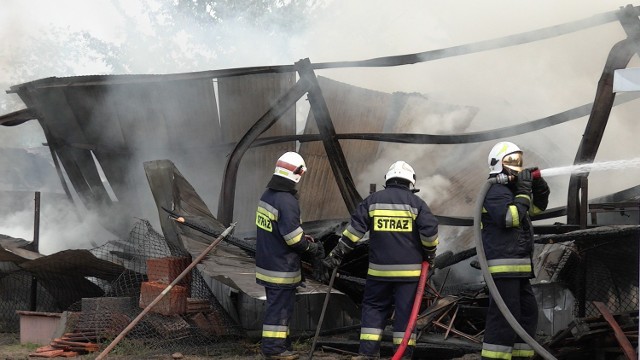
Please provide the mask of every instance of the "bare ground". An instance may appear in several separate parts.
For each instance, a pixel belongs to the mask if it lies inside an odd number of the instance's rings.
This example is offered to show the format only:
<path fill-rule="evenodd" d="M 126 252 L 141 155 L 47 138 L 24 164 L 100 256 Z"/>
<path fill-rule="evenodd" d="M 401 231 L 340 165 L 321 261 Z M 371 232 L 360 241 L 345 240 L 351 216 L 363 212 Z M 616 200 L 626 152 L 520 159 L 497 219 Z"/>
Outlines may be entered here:
<path fill-rule="evenodd" d="M 186 354 L 177 352 L 160 354 L 146 355 L 142 352 L 135 353 L 135 349 L 131 349 L 125 352 L 117 347 L 105 357 L 109 360 L 202 360 L 208 359 L 227 360 L 261 360 L 259 344 L 240 340 L 234 341 L 228 340 L 208 349 L 205 356 L 201 350 L 197 353 L 201 355 Z M 0 332 L 0 360 L 33 360 L 38 358 L 29 356 L 41 345 L 29 344 L 20 344 L 19 334 Z M 351 358 L 351 353 L 342 353 L 336 349 L 326 349 L 322 347 L 316 347 L 312 358 L 320 360 L 346 360 Z M 300 355 L 301 360 L 308 359 L 312 341 L 294 344 L 294 348 Z M 95 359 L 100 353 L 89 353 L 72 358 L 78 360 Z M 480 360 L 480 354 L 469 354 L 452 360 Z M 101 350 L 108 345 L 104 344 Z"/>
<path fill-rule="evenodd" d="M 121 354 L 116 347 L 112 353 L 109 353 L 106 359 L 111 360 L 170 360 L 174 359 L 195 360 L 213 359 L 222 360 L 254 360 L 261 359 L 258 344 L 254 344 L 241 341 L 229 341 L 227 342 L 222 342 L 216 346 L 211 348 L 207 351 L 208 355 L 195 355 L 179 353 L 173 353 L 146 355 L 138 353 L 134 355 L 128 354 Z M 20 344 L 19 338 L 19 334 L 11 333 L 0 333 L 0 360 L 14 360 L 39 359 L 28 355 L 35 352 L 40 345 L 32 344 Z M 330 352 L 327 352 L 322 349 L 316 349 L 312 357 L 321 360 L 337 360 L 350 359 L 350 355 Z M 300 359 L 306 359 L 310 350 L 310 344 L 306 343 L 295 344 L 294 350 L 298 351 L 301 355 Z M 91 353 L 75 357 L 74 359 L 95 359 L 100 353 Z"/>

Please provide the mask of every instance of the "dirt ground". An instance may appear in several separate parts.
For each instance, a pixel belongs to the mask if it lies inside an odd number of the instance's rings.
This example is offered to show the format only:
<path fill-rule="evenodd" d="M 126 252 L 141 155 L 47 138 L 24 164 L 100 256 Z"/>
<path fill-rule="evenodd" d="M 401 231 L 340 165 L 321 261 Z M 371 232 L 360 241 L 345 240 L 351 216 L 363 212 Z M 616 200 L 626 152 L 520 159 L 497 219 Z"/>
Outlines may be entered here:
<path fill-rule="evenodd" d="M 258 360 L 263 358 L 259 355 L 259 345 L 242 341 L 222 342 L 216 346 L 209 349 L 209 355 L 195 355 L 176 352 L 150 355 L 136 354 L 124 354 L 116 348 L 106 356 L 107 360 L 196 360 L 214 359 L 219 360 Z M 37 357 L 29 357 L 41 345 L 31 344 L 20 344 L 19 334 L 7 333 L 0 332 L 0 360 L 27 360 L 42 359 Z M 349 360 L 353 354 L 347 353 L 342 353 L 338 350 L 328 349 L 317 346 L 313 354 L 313 359 L 324 360 Z M 294 348 L 300 355 L 301 360 L 308 359 L 312 341 L 294 344 Z M 82 360 L 95 359 L 100 353 L 96 352 L 82 355 L 72 358 Z M 462 357 L 450 360 L 480 360 L 479 354 L 468 354 Z M 61 356 L 56 359 L 66 359 Z M 105 344 L 102 349 L 106 348 Z"/>
<path fill-rule="evenodd" d="M 253 344 L 240 341 L 228 341 L 210 349 L 210 355 L 194 355 L 179 353 L 156 354 L 147 356 L 139 354 L 135 355 L 127 355 L 119 354 L 116 346 L 113 353 L 109 353 L 105 358 L 109 360 L 170 360 L 174 359 L 193 360 L 215 359 L 220 360 L 254 360 L 261 359 L 258 344 Z M 35 357 L 30 357 L 29 354 L 34 353 L 40 345 L 32 344 L 20 344 L 19 338 L 19 334 L 7 333 L 0 333 L 0 360 L 11 360 L 40 359 Z M 332 352 L 327 352 L 322 349 L 316 348 L 313 355 L 313 359 L 326 360 L 337 360 L 350 359 L 351 355 Z M 301 343 L 294 346 L 294 350 L 300 353 L 300 359 L 307 359 L 311 346 L 307 343 Z M 72 359 L 94 359 L 101 353 L 91 353 L 78 356 Z M 58 359 L 63 359 L 63 357 L 58 357 Z"/>

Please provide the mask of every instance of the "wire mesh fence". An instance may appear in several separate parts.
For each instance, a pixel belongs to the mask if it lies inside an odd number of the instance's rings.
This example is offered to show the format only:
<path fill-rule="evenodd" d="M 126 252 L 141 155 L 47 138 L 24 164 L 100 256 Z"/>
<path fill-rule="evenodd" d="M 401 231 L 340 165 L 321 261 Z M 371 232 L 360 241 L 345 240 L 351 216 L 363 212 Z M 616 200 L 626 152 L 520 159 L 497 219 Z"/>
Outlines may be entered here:
<path fill-rule="evenodd" d="M 27 310 L 41 312 L 66 314 L 65 341 L 100 343 L 109 343 L 129 325 L 191 262 L 191 256 L 179 248 L 173 247 L 145 220 L 139 220 L 131 230 L 127 239 L 115 240 L 88 251 L 89 255 L 79 252 L 56 254 L 16 265 L 12 262 L 0 262 L 0 333 L 15 333 L 20 331 L 20 312 Z M 241 326 L 234 321 L 214 296 L 200 273 L 195 268 L 180 281 L 149 311 L 114 349 L 116 353 L 147 355 L 169 351 L 178 351 L 187 354 L 211 354 L 214 349 L 237 339 L 247 339 Z M 592 301 L 603 302 L 613 314 L 638 311 L 638 227 L 574 237 L 571 251 L 566 251 L 556 265 L 558 271 L 552 279 L 570 290 L 575 300 L 574 317 L 596 317 L 600 315 Z M 458 293 L 462 291 L 449 286 L 442 291 Z M 85 255 L 85 260 L 76 259 Z"/>
<path fill-rule="evenodd" d="M 602 315 L 592 303 L 595 301 L 604 303 L 612 313 L 624 313 L 637 311 L 639 307 L 639 280 L 638 276 L 639 266 L 638 231 L 620 232 L 582 240 L 576 243 L 576 252 L 566 253 L 562 261 L 562 272 L 560 278 L 573 293 L 576 299 L 575 317 L 596 317 Z"/>
<path fill-rule="evenodd" d="M 119 265 L 122 271 L 112 280 L 102 274 L 85 278 L 92 286 L 80 286 L 74 277 L 55 267 L 56 262 L 51 262 L 51 267 L 34 273 L 8 263 L 0 263 L 0 329 L 4 332 L 18 332 L 20 328 L 20 318 L 17 311 L 30 310 L 40 312 L 65 312 L 67 316 L 64 331 L 65 341 L 88 341 L 92 343 L 109 343 L 123 330 L 183 272 L 191 262 L 190 254 L 169 245 L 161 234 L 155 231 L 147 220 L 139 220 L 130 231 L 128 239 L 111 241 L 89 251 L 97 260 Z M 235 338 L 245 338 L 244 331 L 228 314 L 209 289 L 195 266 L 182 280 L 176 283 L 127 334 L 113 350 L 122 353 L 131 352 L 149 354 L 168 350 L 194 354 L 211 352 L 211 346 Z M 61 298 L 54 289 L 68 292 L 79 287 L 100 289 L 100 296 L 91 297 L 79 296 L 72 303 L 68 296 Z M 48 273 L 46 281 L 38 278 Z M 56 279 L 56 286 L 51 285 L 51 279 Z"/>

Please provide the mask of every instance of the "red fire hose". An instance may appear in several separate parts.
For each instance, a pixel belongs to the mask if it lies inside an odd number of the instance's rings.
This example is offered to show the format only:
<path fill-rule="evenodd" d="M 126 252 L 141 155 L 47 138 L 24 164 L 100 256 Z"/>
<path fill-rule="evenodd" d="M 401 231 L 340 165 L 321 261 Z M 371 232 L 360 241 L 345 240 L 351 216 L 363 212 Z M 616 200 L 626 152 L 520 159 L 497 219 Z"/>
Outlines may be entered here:
<path fill-rule="evenodd" d="M 412 310 L 403 338 L 397 350 L 393 356 L 391 360 L 398 360 L 402 357 L 407 346 L 416 324 L 418 313 L 419 312 L 425 287 L 427 276 L 429 269 L 429 264 L 426 260 L 422 262 L 421 272 Z"/>

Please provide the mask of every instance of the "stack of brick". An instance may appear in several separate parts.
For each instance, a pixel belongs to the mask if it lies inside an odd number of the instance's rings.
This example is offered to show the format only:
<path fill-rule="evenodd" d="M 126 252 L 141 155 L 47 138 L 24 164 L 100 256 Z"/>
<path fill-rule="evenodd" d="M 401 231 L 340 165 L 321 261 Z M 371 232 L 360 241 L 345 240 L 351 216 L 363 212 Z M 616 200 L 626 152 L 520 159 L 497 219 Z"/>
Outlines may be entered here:
<path fill-rule="evenodd" d="M 139 304 L 140 308 L 145 308 L 159 296 L 189 265 L 189 259 L 184 257 L 165 257 L 165 258 L 147 259 L 147 275 L 148 281 L 142 283 L 141 288 Z M 187 299 L 190 291 L 191 273 L 185 276 L 165 294 L 161 300 L 150 309 L 150 312 L 166 315 L 178 315 L 186 313 L 187 309 Z"/>

